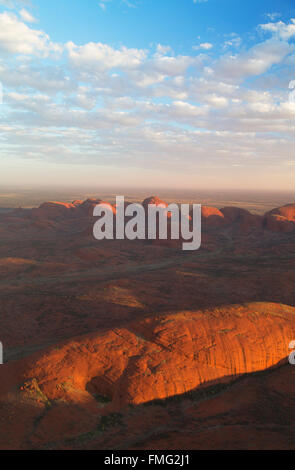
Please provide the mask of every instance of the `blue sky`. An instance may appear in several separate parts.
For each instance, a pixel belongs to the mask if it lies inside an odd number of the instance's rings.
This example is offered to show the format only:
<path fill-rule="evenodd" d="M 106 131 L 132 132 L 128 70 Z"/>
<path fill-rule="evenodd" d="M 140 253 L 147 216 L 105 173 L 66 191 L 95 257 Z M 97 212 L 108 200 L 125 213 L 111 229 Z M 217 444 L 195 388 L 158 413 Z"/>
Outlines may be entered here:
<path fill-rule="evenodd" d="M 293 189 L 295 173 L 294 145 L 295 141 L 295 102 L 288 87 L 295 78 L 295 0 L 260 0 L 245 2 L 234 0 L 100 0 L 38 0 L 25 1 L 0 0 L 0 80 L 3 91 L 3 102 L 0 108 L 0 184 L 23 185 L 53 184 L 82 186 L 103 183 L 109 187 L 123 183 L 136 187 L 145 185 L 183 188 L 211 188 Z"/>
<path fill-rule="evenodd" d="M 250 34 L 255 32 L 258 23 L 262 23 L 269 19 L 268 14 L 275 14 L 280 12 L 280 19 L 286 20 L 295 15 L 295 4 L 293 0 L 263 0 L 244 2 L 240 2 L 236 0 L 209 0 L 195 3 L 191 0 L 132 0 L 125 2 L 121 0 L 111 0 L 107 1 L 91 0 L 84 2 L 80 0 L 54 0 L 49 2 L 44 0 L 36 3 L 34 10 L 39 18 L 41 27 L 59 42 L 65 42 L 72 40 L 80 44 L 92 41 L 102 42 L 116 46 L 123 44 L 128 47 L 149 48 L 151 43 L 169 44 L 178 53 L 184 53 L 191 52 L 191 45 L 198 42 L 197 37 L 201 36 L 203 41 L 222 41 L 223 36 L 235 32 L 243 36 L 247 44 Z"/>

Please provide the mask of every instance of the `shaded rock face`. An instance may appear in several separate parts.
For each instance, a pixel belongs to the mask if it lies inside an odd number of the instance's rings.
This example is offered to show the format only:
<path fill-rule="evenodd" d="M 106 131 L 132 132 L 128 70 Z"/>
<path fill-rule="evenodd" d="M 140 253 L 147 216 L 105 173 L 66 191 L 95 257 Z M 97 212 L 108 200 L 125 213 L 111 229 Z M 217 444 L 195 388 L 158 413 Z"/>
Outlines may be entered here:
<path fill-rule="evenodd" d="M 247 234 L 253 230 L 262 230 L 264 226 L 264 217 L 259 215 L 255 215 L 244 209 L 239 208 L 235 207 L 225 207 L 220 210 L 225 218 L 227 225 L 232 226 L 237 226 L 239 231 L 243 234 Z"/>
<path fill-rule="evenodd" d="M 39 208 L 35 208 L 30 210 L 17 210 L 10 219 L 13 223 L 15 221 L 15 217 L 22 218 L 24 223 L 31 221 L 32 227 L 42 231 L 56 231 L 81 232 L 87 235 L 91 235 L 93 231 L 93 222 L 94 224 L 93 213 L 94 209 L 97 205 L 101 204 L 110 209 L 115 215 L 116 211 L 114 206 L 109 203 L 97 198 L 90 198 L 84 201 L 77 200 L 70 203 L 54 202 L 54 201 L 41 204 Z"/>
<path fill-rule="evenodd" d="M 53 220 L 58 220 L 63 219 L 83 217 L 92 217 L 94 208 L 99 204 L 103 204 L 109 206 L 111 210 L 115 213 L 115 208 L 109 203 L 101 200 L 101 199 L 90 198 L 84 201 L 74 201 L 73 203 L 49 202 L 43 203 L 40 207 L 36 209 L 32 209 L 31 214 L 33 218 Z"/>
<path fill-rule="evenodd" d="M 159 198 L 155 196 L 151 196 L 147 198 L 142 202 L 142 204 L 145 208 L 146 207 L 150 204 L 154 204 L 154 205 L 167 207 L 168 205 L 168 204 Z"/>
<path fill-rule="evenodd" d="M 198 399 L 193 397 L 192 400 L 183 400 L 180 405 L 166 404 L 167 410 L 165 417 L 169 423 L 169 427 L 166 432 L 159 435 L 147 435 L 133 448 L 146 449 L 158 449 L 233 450 L 271 450 L 276 449 L 293 450 L 295 437 L 294 425 L 295 419 L 294 394 L 295 380 L 295 373 L 294 366 L 287 365 L 271 371 L 267 371 L 263 374 L 246 377 L 229 387 L 212 389 Z M 172 410 L 181 418 L 181 426 L 169 419 Z M 159 423 L 154 420 L 154 425 Z"/>
<path fill-rule="evenodd" d="M 264 225 L 264 221 L 263 216 L 255 215 L 244 209 L 239 208 L 235 207 L 226 207 L 219 209 L 212 207 L 202 206 L 202 225 L 204 229 L 228 229 L 237 231 L 242 234 L 246 234 L 254 230 L 262 230 Z"/>
<path fill-rule="evenodd" d="M 89 198 L 80 204 L 76 206 L 78 210 L 77 212 L 86 216 L 92 217 L 91 216 L 93 215 L 93 211 L 96 205 L 101 204 L 103 201 L 100 199 Z"/>
<path fill-rule="evenodd" d="M 54 202 L 47 202 L 40 205 L 40 207 L 36 209 L 32 209 L 32 216 L 37 218 L 44 219 L 55 219 L 57 220 L 62 218 L 67 217 L 75 212 L 76 206 L 70 203 Z"/>
<path fill-rule="evenodd" d="M 224 216 L 227 222 L 238 222 L 242 219 L 246 217 L 248 217 L 252 214 L 247 210 L 241 208 L 228 206 L 228 207 L 221 208 L 220 211 Z"/>
<path fill-rule="evenodd" d="M 252 230 L 261 230 L 263 229 L 265 224 L 263 216 L 255 215 L 254 215 L 250 213 L 249 214 L 245 214 L 241 219 L 240 224 L 241 231 L 244 233 L 248 233 Z"/>
<path fill-rule="evenodd" d="M 273 231 L 278 232 L 283 232 L 287 233 L 295 230 L 295 204 L 288 204 L 288 205 L 277 208 L 265 214 L 266 228 Z"/>
<path fill-rule="evenodd" d="M 224 214 L 218 209 L 214 207 L 208 206 L 202 206 L 201 210 L 202 218 L 202 226 L 206 228 L 207 227 L 215 228 L 221 227 L 225 225 L 225 221 Z"/>

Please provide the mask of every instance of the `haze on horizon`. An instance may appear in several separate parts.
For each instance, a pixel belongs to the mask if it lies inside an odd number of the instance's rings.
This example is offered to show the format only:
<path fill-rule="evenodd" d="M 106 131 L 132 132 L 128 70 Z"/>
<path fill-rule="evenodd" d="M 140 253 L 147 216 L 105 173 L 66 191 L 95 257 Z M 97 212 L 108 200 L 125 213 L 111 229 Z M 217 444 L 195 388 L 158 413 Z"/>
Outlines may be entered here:
<path fill-rule="evenodd" d="M 293 190 L 295 177 L 295 102 L 289 85 L 295 78 L 295 6 L 293 1 L 261 0 L 258 5 L 241 3 L 233 0 L 89 0 L 86 4 L 78 0 L 26 1 L 0 0 L 0 78 L 3 88 L 3 102 L 0 106 L 1 169 L 0 186 L 24 186 L 107 187 L 201 189 Z"/>

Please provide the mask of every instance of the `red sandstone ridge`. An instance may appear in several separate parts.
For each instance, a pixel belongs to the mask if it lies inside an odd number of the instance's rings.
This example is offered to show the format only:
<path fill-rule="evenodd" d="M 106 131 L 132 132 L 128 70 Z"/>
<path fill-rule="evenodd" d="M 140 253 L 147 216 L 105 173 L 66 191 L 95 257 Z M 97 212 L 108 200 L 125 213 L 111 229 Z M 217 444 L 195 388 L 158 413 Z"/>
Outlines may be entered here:
<path fill-rule="evenodd" d="M 228 206 L 221 209 L 220 210 L 224 216 L 227 224 L 236 224 L 242 233 L 247 233 L 254 229 L 262 229 L 263 227 L 264 220 L 263 216 L 251 214 L 249 211 L 241 208 Z"/>
<path fill-rule="evenodd" d="M 67 219 L 88 217 L 92 217 L 95 206 L 102 204 L 107 207 L 115 214 L 117 210 L 111 204 L 100 199 L 90 198 L 82 202 L 78 200 L 72 203 L 54 202 L 48 202 L 41 204 L 39 208 L 32 209 L 30 215 L 34 218 L 36 218 L 40 221 L 66 221 Z"/>
<path fill-rule="evenodd" d="M 155 196 L 150 196 L 143 201 L 142 204 L 146 212 L 145 214 L 146 216 L 146 237 L 148 232 L 147 220 L 148 214 L 148 210 L 147 210 L 149 205 L 155 205 L 160 207 L 164 209 L 169 206 L 166 202 Z M 180 242 L 177 240 L 171 240 L 169 235 L 170 231 L 170 220 L 168 220 L 168 239 L 166 240 L 160 240 L 158 237 L 158 226 L 157 229 L 157 235 L 156 240 L 152 242 L 154 244 L 152 245 L 163 246 L 173 248 L 179 248 Z M 164 214 L 167 219 L 171 219 L 171 213 L 165 210 L 164 210 Z"/>
<path fill-rule="evenodd" d="M 290 232 L 295 230 L 295 204 L 290 204 L 274 209 L 269 212 L 265 214 L 266 226 L 269 230 L 280 232 Z"/>
<path fill-rule="evenodd" d="M 225 224 L 225 220 L 224 215 L 220 210 L 214 207 L 208 206 L 202 206 L 201 210 L 202 218 L 202 225 L 205 227 L 211 227 L 211 228 L 224 226 L 223 225 Z"/>
<path fill-rule="evenodd" d="M 38 218 L 49 219 L 58 219 L 66 217 L 74 212 L 76 207 L 74 204 L 68 203 L 58 202 L 53 201 L 49 202 L 46 202 L 40 205 L 40 207 L 36 209 L 32 209 L 32 215 Z"/>
<path fill-rule="evenodd" d="M 286 220 L 295 222 L 295 204 L 289 204 L 287 205 L 286 205 L 276 209 L 274 209 L 268 213 L 274 215 L 278 215 L 285 218 Z"/>
<path fill-rule="evenodd" d="M 282 304 L 295 305 L 295 252 L 294 233 L 274 232 L 265 226 L 266 219 L 237 208 L 203 208 L 202 252 L 181 253 L 181 243 L 174 240 L 154 241 L 159 245 L 180 248 L 174 251 L 143 241 L 95 240 L 93 236 L 93 210 L 100 198 L 64 204 L 56 202 L 46 203 L 36 210 L 25 209 L 0 214 L 0 285 L 1 307 L 0 324 L 5 364 L 0 367 L 0 448 L 56 449 L 61 448 L 116 449 L 151 448 L 293 448 L 295 440 L 295 411 L 293 393 L 295 385 L 295 368 L 289 364 L 276 367 L 287 358 L 289 341 L 295 338 L 294 308 Z M 279 224 L 294 223 L 288 207 L 272 210 L 271 223 L 280 214 Z M 223 223 L 206 227 L 212 216 Z M 261 300 L 275 303 L 244 303 Z"/>
<path fill-rule="evenodd" d="M 146 207 L 149 205 L 153 205 L 167 207 L 168 205 L 166 202 L 155 196 L 151 196 L 147 198 L 142 202 L 142 204 L 145 208 Z"/>
<path fill-rule="evenodd" d="M 71 203 L 55 202 L 48 202 L 41 204 L 39 208 L 29 209 L 19 209 L 0 216 L 0 231 L 2 221 L 4 230 L 15 231 L 23 230 L 27 237 L 32 235 L 34 230 L 38 233 L 43 232 L 69 232 L 82 233 L 88 236 L 92 236 L 94 220 L 93 211 L 96 205 L 105 204 L 116 215 L 116 206 L 97 198 L 90 198 L 84 201 L 75 201 Z M 233 207 L 225 207 L 221 209 L 209 206 L 202 206 L 202 228 L 205 234 L 216 236 L 223 235 L 236 237 L 253 233 L 253 237 L 262 236 L 266 239 L 273 236 L 271 232 L 289 233 L 295 230 L 295 204 L 288 205 L 274 209 L 263 216 L 255 215 L 244 209 Z M 150 204 L 167 207 L 167 203 L 154 195 L 142 201 L 145 208 Z M 180 243 L 170 242 L 166 243 L 161 241 L 160 245 L 176 248 L 180 247 Z M 171 213 L 165 209 L 167 219 L 171 219 Z M 125 201 L 125 208 L 131 203 Z M 168 234 L 171 226 L 168 222 Z M 159 244 L 156 239 L 155 244 Z"/>
<path fill-rule="evenodd" d="M 90 198 L 84 201 L 74 201 L 73 203 L 53 202 L 46 202 L 40 205 L 40 207 L 36 209 L 32 209 L 32 215 L 39 218 L 58 219 L 63 217 L 76 216 L 92 216 L 94 207 L 99 204 L 103 204 L 107 206 L 115 213 L 115 208 L 111 204 L 100 199 Z"/>
<path fill-rule="evenodd" d="M 128 404 L 137 405 L 159 399 L 164 399 L 216 384 L 230 382 L 243 374 L 261 371 L 285 362 L 289 353 L 288 344 L 295 336 L 295 308 L 280 304 L 262 303 L 251 303 L 217 308 L 203 311 L 187 311 L 153 317 L 131 323 L 125 327 L 112 329 L 78 337 L 18 361 L 3 365 L 0 369 L 0 403 L 2 418 L 7 425 L 0 427 L 0 442 L 5 448 L 25 446 L 26 436 L 36 433 L 38 445 L 55 438 L 62 425 L 63 437 L 76 431 L 70 426 L 74 419 L 77 434 L 81 426 L 95 426 L 94 417 L 102 413 L 97 406 L 96 397 L 105 397 L 109 404 L 105 405 L 103 413 L 118 411 L 126 408 Z M 36 423 L 40 423 L 40 428 L 36 430 Z"/>
<path fill-rule="evenodd" d="M 228 222 L 235 222 L 239 221 L 245 217 L 246 217 L 252 214 L 247 210 L 241 208 L 229 206 L 226 207 L 222 208 L 221 207 L 220 211 L 224 216 Z"/>
<path fill-rule="evenodd" d="M 260 371 L 273 366 L 284 360 L 289 353 L 288 344 L 295 336 L 295 308 L 280 304 L 262 303 L 249 303 L 251 304 L 227 306 L 203 311 L 190 311 L 158 316 L 131 323 L 125 327 L 78 337 L 25 359 L 16 364 L 12 363 L 3 366 L 0 370 L 0 384 L 1 399 L 8 390 L 3 377 L 13 375 L 16 381 L 36 379 L 40 388 L 49 400 L 68 399 L 78 393 L 86 393 L 89 387 L 101 395 L 108 395 L 115 405 L 120 406 L 130 403 L 137 404 L 181 394 L 213 382 L 227 382 L 242 374 Z M 69 393 L 57 385 L 66 382 L 71 377 L 71 389 Z"/>
<path fill-rule="evenodd" d="M 82 215 L 82 214 L 86 216 L 93 216 L 93 211 L 96 205 L 104 203 L 101 199 L 91 198 L 89 198 L 83 202 L 78 206 L 80 214 Z M 108 204 L 111 206 L 108 202 L 107 204 Z"/>

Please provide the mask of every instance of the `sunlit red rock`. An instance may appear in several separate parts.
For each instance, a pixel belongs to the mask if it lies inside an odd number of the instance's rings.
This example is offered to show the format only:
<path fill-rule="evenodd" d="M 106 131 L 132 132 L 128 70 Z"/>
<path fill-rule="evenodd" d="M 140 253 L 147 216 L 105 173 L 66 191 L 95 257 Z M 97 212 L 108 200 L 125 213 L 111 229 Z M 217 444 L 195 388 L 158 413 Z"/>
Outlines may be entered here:
<path fill-rule="evenodd" d="M 202 226 L 205 228 L 214 228 L 221 227 L 225 225 L 225 218 L 223 213 L 218 209 L 214 207 L 208 206 L 202 206 L 201 210 L 202 220 Z"/>
<path fill-rule="evenodd" d="M 54 202 L 47 202 L 40 205 L 40 207 L 36 209 L 32 209 L 32 216 L 42 219 L 51 219 L 55 220 L 67 217 L 73 214 L 75 210 L 75 205 L 70 203 Z"/>
<path fill-rule="evenodd" d="M 0 405 L 7 426 L 0 428 L 0 442 L 6 442 L 8 435 L 12 446 L 19 447 L 26 446 L 26 436 L 35 433 L 34 443 L 44 444 L 52 439 L 81 432 L 81 428 L 96 426 L 82 419 L 90 414 L 94 416 L 126 410 L 127 404 L 138 405 L 155 400 L 185 395 L 196 390 L 219 384 L 228 384 L 242 375 L 265 370 L 287 362 L 289 341 L 295 337 L 294 308 L 279 304 L 254 303 L 245 305 L 235 305 L 201 311 L 187 311 L 156 316 L 133 322 L 125 326 L 77 337 L 16 362 L 12 362 L 0 368 Z M 106 404 L 101 411 L 95 402 L 95 396 L 106 397 Z M 71 413 L 65 413 L 65 406 L 70 407 Z M 76 432 L 71 423 L 75 423 Z M 8 419 L 10 413 L 14 418 Z M 45 419 L 37 419 L 43 415 Z M 60 424 L 59 416 L 63 417 Z"/>
<path fill-rule="evenodd" d="M 281 426 L 292 428 L 292 391 L 295 383 L 291 374 L 294 366 L 289 366 L 288 375 L 277 369 L 274 373 L 268 370 L 286 362 L 289 341 L 295 338 L 294 324 L 295 244 L 291 232 L 268 230 L 264 218 L 236 208 L 203 208 L 202 246 L 199 251 L 188 253 L 182 252 L 181 241 L 112 240 L 96 241 L 93 236 L 93 209 L 101 199 L 65 203 L 48 203 L 37 209 L 19 209 L 0 215 L 0 290 L 1 306 L 0 325 L 6 365 L 0 367 L 0 448 L 141 448 L 187 446 L 233 448 L 255 446 L 255 442 L 274 448 L 277 441 L 282 447 L 290 445 L 290 438 Z M 293 224 L 290 206 L 273 211 Z M 230 385 L 235 378 L 250 374 L 245 386 Z M 222 397 L 211 398 L 211 389 L 218 392 L 220 386 L 225 388 Z M 114 214 L 115 208 L 107 203 Z"/>
<path fill-rule="evenodd" d="M 295 204 L 288 204 L 288 205 L 277 208 L 265 214 L 266 226 L 268 229 L 277 232 L 283 232 L 287 233 L 295 230 Z"/>

